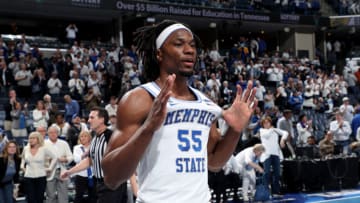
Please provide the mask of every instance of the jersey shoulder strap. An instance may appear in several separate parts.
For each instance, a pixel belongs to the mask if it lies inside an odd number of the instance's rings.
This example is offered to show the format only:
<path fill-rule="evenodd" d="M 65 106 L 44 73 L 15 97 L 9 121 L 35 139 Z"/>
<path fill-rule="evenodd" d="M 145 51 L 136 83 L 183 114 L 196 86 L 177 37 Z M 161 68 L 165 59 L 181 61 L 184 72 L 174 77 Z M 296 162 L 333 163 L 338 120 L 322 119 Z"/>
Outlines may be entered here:
<path fill-rule="evenodd" d="M 149 91 L 149 94 L 155 98 L 156 98 L 159 93 L 160 93 L 160 89 L 158 85 L 154 82 L 151 82 L 141 85 L 142 89 L 143 87 L 148 93 Z"/>

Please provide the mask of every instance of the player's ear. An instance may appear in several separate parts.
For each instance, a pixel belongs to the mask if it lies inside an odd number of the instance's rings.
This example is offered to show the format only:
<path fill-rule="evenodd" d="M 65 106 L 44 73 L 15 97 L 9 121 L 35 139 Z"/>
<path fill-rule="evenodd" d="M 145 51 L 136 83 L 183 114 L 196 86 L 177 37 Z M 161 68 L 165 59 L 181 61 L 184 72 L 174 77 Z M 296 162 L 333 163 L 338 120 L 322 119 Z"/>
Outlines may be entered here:
<path fill-rule="evenodd" d="M 157 49 L 156 54 L 157 61 L 160 62 L 162 61 L 162 53 L 161 49 Z"/>

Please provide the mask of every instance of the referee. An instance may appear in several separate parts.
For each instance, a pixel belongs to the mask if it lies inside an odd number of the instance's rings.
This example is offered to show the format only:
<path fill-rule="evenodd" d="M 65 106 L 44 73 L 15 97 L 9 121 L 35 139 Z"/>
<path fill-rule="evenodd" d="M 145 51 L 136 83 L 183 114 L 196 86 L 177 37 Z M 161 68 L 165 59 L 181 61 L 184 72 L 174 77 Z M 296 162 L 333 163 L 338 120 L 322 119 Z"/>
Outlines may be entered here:
<path fill-rule="evenodd" d="M 107 144 L 112 134 L 112 130 L 107 129 L 106 123 L 107 125 L 109 118 L 107 111 L 105 109 L 98 107 L 94 107 L 90 112 L 88 121 L 91 129 L 96 135 L 92 140 L 88 154 L 88 157 L 84 159 L 79 163 L 75 166 L 67 170 L 61 174 L 61 178 L 65 179 L 69 177 L 70 175 L 87 169 L 87 168 L 92 166 L 93 170 L 93 178 L 95 185 L 96 191 L 97 203 L 127 203 L 127 191 L 126 182 L 119 186 L 116 190 L 112 190 L 107 187 L 104 183 L 103 177 L 104 177 L 103 171 L 101 167 L 101 161 L 103 157 L 106 150 Z"/>

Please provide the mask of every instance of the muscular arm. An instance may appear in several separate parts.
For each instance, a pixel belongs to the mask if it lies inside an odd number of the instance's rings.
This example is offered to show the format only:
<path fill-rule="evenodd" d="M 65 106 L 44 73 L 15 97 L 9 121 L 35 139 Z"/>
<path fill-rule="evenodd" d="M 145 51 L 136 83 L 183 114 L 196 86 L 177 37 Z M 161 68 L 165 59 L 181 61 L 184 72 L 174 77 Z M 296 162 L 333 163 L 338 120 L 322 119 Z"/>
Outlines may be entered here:
<path fill-rule="evenodd" d="M 143 89 L 139 88 L 126 94 L 120 102 L 118 108 L 117 117 L 117 127 L 118 129 L 111 138 L 107 148 L 107 152 L 102 161 L 102 166 L 104 173 L 105 184 L 111 188 L 117 188 L 122 183 L 128 180 L 134 173 L 137 166 L 152 138 L 153 134 L 161 125 L 166 115 L 166 104 L 170 95 L 174 78 L 173 77 L 169 83 L 163 88 L 157 98 L 153 102 L 153 98 Z"/>
<path fill-rule="evenodd" d="M 216 126 L 214 123 L 211 128 L 209 137 L 208 146 L 208 169 L 215 172 L 218 171 L 223 167 L 234 151 L 236 147 L 240 137 L 241 133 L 237 132 L 230 128 L 228 128 L 227 132 L 226 132 L 224 137 L 221 137 L 220 133 L 217 131 Z"/>

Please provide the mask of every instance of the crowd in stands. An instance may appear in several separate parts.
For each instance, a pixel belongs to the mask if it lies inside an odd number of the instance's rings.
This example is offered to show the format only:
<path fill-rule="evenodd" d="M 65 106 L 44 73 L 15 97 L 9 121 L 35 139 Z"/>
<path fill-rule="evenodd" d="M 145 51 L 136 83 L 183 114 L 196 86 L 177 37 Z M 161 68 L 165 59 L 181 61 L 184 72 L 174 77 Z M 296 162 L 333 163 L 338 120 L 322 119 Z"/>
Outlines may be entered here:
<path fill-rule="evenodd" d="M 288 13 L 292 13 L 308 15 L 318 14 L 320 7 L 320 0 L 227 0 L 223 1 L 215 0 L 198 0 L 194 1 L 182 0 L 161 0 L 161 2 L 170 3 L 194 5 L 211 7 L 215 8 L 224 9 L 240 9 L 253 11 L 272 12 L 274 11 Z"/>
<path fill-rule="evenodd" d="M 189 77 L 189 85 L 202 91 L 210 98 L 224 108 L 228 107 L 234 98 L 237 84 L 244 89 L 251 80 L 257 88 L 256 97 L 259 103 L 247 129 L 243 131 L 242 140 L 235 154 L 242 150 L 248 141 L 259 137 L 262 118 L 270 118 L 272 126 L 277 126 L 278 121 L 290 110 L 290 127 L 286 130 L 289 134 L 288 143 L 294 148 L 308 145 L 309 137 L 316 144 L 323 140 L 327 131 L 331 132 L 336 143 L 344 147 L 344 151 L 351 153 L 358 145 L 350 143 L 360 141 L 359 121 L 360 111 L 358 104 L 360 72 L 354 72 L 346 68 L 340 74 L 333 69 L 328 69 L 317 56 L 312 60 L 306 57 L 297 58 L 292 50 L 274 51 L 268 50 L 265 40 L 257 38 L 240 37 L 238 42 L 222 57 L 217 49 L 201 49 L 193 76 Z M 42 139 L 33 132 L 45 133 L 57 128 L 56 137 L 65 142 L 71 150 L 76 146 L 80 133 L 88 129 L 87 118 L 92 107 L 103 106 L 109 114 L 109 128 L 113 130 L 116 122 L 116 102 L 129 90 L 137 87 L 143 83 L 141 59 L 137 55 L 135 46 L 125 48 L 114 45 L 109 48 L 99 47 L 96 43 L 86 46 L 81 42 L 74 40 L 73 45 L 64 53 L 59 50 L 55 51 L 49 58 L 43 56 L 38 47 L 29 46 L 25 34 L 19 41 L 7 42 L 0 38 L 0 75 L 1 93 L 5 115 L 3 125 L 7 139 L 15 138 L 19 147 L 25 146 L 27 141 L 40 149 Z M 73 160 L 68 154 L 61 163 L 68 163 Z M 290 150 L 289 157 L 296 157 L 295 152 Z M 337 132 L 344 126 L 346 131 Z"/>
<path fill-rule="evenodd" d="M 353 15 L 360 14 L 360 2 L 357 0 L 327 0 L 328 3 L 336 10 L 339 15 Z"/>

